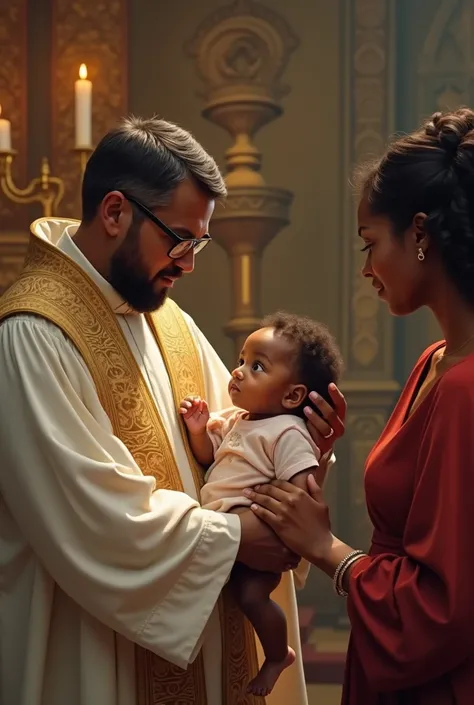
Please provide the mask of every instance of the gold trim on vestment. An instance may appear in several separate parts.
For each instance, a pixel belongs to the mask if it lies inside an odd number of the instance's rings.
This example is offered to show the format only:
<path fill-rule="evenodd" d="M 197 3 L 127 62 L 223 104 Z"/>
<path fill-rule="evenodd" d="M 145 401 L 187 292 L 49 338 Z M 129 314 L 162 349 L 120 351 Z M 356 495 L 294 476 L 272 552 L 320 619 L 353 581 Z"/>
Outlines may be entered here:
<path fill-rule="evenodd" d="M 23 271 L 18 279 L 0 299 L 0 320 L 19 313 L 31 313 L 50 320 L 68 336 L 81 354 L 96 386 L 100 401 L 111 422 L 115 434 L 128 448 L 142 472 L 155 478 L 157 488 L 183 491 L 183 486 L 172 448 L 153 398 L 121 329 L 116 316 L 98 287 L 82 269 L 62 251 L 39 237 L 33 231 Z M 202 367 L 193 337 L 177 305 L 169 299 L 159 311 L 146 318 L 161 350 L 170 379 L 176 408 L 184 396 L 191 394 L 205 395 Z M 206 691 L 202 653 L 185 671 L 138 646 L 136 650 L 138 705 L 206 705 Z M 232 601 L 230 593 L 225 589 L 221 607 L 223 642 L 223 705 L 261 705 L 265 700 L 245 694 L 246 685 L 258 668 L 254 632 Z M 181 418 L 181 428 L 197 491 L 202 485 L 203 473 L 192 457 Z"/>
<path fill-rule="evenodd" d="M 169 298 L 159 311 L 147 315 L 146 319 L 160 349 L 170 380 L 174 400 L 177 407 L 185 396 L 196 396 L 205 397 L 205 386 L 201 362 L 193 337 L 179 309 Z M 199 498 L 205 475 L 204 471 L 195 460 L 190 447 L 185 427 L 182 418 L 178 416 L 181 435 L 190 466 L 192 469 L 197 498 Z"/>

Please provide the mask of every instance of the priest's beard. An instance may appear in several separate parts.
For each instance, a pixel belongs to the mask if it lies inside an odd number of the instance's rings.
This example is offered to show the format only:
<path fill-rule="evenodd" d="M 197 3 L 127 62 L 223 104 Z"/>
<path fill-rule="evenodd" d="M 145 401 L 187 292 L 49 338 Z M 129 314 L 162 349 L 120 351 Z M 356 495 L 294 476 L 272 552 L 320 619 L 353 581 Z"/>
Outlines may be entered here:
<path fill-rule="evenodd" d="M 142 262 L 140 251 L 140 223 L 134 220 L 131 225 L 123 242 L 113 256 L 110 263 L 109 282 L 112 286 L 129 305 L 134 310 L 139 313 L 143 313 L 155 311 L 162 306 L 166 299 L 169 289 L 165 286 L 160 290 L 156 288 L 156 281 L 161 277 L 178 277 L 182 275 L 182 270 L 175 265 L 159 271 L 151 280 Z"/>

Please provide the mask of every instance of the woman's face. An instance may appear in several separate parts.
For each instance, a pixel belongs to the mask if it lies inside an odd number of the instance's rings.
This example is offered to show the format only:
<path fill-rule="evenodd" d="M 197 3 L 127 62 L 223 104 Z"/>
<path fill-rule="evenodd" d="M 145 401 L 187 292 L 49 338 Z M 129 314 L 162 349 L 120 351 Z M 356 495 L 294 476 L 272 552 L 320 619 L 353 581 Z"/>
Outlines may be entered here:
<path fill-rule="evenodd" d="M 370 278 L 381 299 L 386 301 L 391 312 L 395 315 L 406 315 L 427 304 L 427 297 L 430 289 L 428 280 L 430 266 L 427 260 L 428 254 L 425 250 L 426 237 L 422 233 L 417 235 L 416 226 L 412 226 L 401 236 L 394 235 L 391 222 L 385 217 L 372 214 L 367 198 L 363 196 L 360 202 L 358 212 L 358 230 L 363 249 L 366 253 L 366 260 L 362 272 L 363 276 Z M 425 260 L 419 261 L 418 255 L 420 246 L 425 251 Z"/>

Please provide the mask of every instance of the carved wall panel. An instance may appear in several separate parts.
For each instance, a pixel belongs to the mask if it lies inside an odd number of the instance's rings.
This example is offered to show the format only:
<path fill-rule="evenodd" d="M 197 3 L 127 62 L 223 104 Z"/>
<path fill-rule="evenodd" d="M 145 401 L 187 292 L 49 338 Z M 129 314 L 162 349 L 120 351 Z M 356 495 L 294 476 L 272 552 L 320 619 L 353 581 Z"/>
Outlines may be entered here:
<path fill-rule="evenodd" d="M 419 116 L 426 116 L 436 110 L 455 108 L 461 105 L 472 105 L 474 98 L 474 48 L 472 44 L 472 38 L 474 30 L 474 7 L 470 0 L 442 0 L 435 14 L 420 53 L 418 76 Z"/>
<path fill-rule="evenodd" d="M 13 175 L 17 183 L 23 185 L 26 179 L 27 139 L 27 61 L 28 57 L 27 36 L 27 0 L 11 0 L 0 2 L 0 101 L 2 109 L 2 117 L 11 121 L 11 131 L 12 147 L 19 152 L 13 163 Z M 2 231 L 11 228 L 18 229 L 27 224 L 27 218 L 22 209 L 7 199 L 0 193 L 0 226 Z"/>
<path fill-rule="evenodd" d="M 341 328 L 343 352 L 347 367 L 343 388 L 349 407 L 346 434 L 338 454 L 342 470 L 349 470 L 340 484 L 339 529 L 352 544 L 366 549 L 370 535 L 363 487 L 363 471 L 367 454 L 381 433 L 399 390 L 394 371 L 394 325 L 392 317 L 380 302 L 370 282 L 360 275 L 365 256 L 360 253 L 361 241 L 357 234 L 356 202 L 349 186 L 355 165 L 380 157 L 394 128 L 393 108 L 395 44 L 395 0 L 346 0 L 344 45 L 346 53 L 344 69 L 345 93 L 344 115 L 345 162 L 343 172 L 342 192 L 346 194 L 343 217 L 342 280 L 344 287 Z"/>
<path fill-rule="evenodd" d="M 474 34 L 474 4 L 469 0 L 442 0 L 433 15 L 419 54 L 417 89 L 417 121 L 439 110 L 454 109 L 462 105 L 474 106 L 474 47 L 472 41 Z M 426 344 L 442 337 L 439 326 L 433 316 L 426 315 Z"/>
<path fill-rule="evenodd" d="M 93 98 L 92 119 L 94 143 L 127 112 L 128 52 L 127 40 L 128 0 L 110 0 L 106 3 L 99 3 L 95 0 L 83 0 L 75 4 L 69 0 L 52 0 L 52 58 L 53 139 L 53 171 L 65 179 L 65 196 L 61 206 L 61 216 L 80 217 L 79 204 L 80 170 L 79 156 L 74 152 L 74 83 L 78 76 L 79 67 L 83 62 L 87 65 L 88 77 L 93 83 Z"/>
<path fill-rule="evenodd" d="M 345 361 L 352 373 L 358 372 L 365 378 L 380 378 L 391 379 L 392 373 L 393 324 L 369 282 L 359 275 L 365 257 L 360 252 L 360 240 L 357 236 L 355 202 L 348 185 L 354 166 L 381 155 L 389 135 L 393 130 L 392 93 L 394 89 L 393 52 L 394 19 L 393 14 L 393 3 L 389 0 L 358 0 L 346 3 L 346 64 L 345 69 L 347 113 L 348 118 L 345 126 L 346 158 L 343 176 L 343 193 L 347 194 L 345 205 L 344 232 L 349 246 L 343 248 L 343 268 L 347 276 L 343 277 L 346 284 L 345 300 L 352 303 L 343 327 Z"/>

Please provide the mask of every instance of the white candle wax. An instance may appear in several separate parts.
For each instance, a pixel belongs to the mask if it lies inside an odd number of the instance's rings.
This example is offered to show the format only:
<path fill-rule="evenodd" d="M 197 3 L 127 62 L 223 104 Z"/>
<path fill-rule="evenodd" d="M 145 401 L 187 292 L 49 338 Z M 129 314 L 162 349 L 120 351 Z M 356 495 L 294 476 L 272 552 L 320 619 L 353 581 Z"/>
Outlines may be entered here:
<path fill-rule="evenodd" d="M 6 119 L 0 118 L 0 150 L 9 151 L 11 150 L 11 125 L 10 121 Z M 0 116 L 1 114 L 1 105 L 0 107 Z"/>
<path fill-rule="evenodd" d="M 90 147 L 92 144 L 92 82 L 87 79 L 87 68 L 82 64 L 80 71 L 81 78 L 75 82 L 75 125 L 76 147 Z"/>

